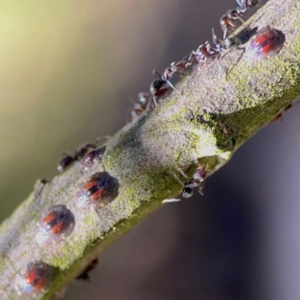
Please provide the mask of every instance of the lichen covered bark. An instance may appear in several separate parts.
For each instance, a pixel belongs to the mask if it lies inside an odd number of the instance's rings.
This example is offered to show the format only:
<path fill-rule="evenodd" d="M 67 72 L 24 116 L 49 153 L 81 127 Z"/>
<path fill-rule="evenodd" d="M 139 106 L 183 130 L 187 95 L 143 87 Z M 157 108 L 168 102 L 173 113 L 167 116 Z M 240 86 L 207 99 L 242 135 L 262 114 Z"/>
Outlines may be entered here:
<path fill-rule="evenodd" d="M 47 183 L 40 181 L 36 183 L 34 191 L 0 227 L 0 289 L 1 299 L 23 299 L 16 294 L 15 285 L 15 277 L 25 265 L 33 261 L 42 261 L 53 267 L 54 273 L 53 279 L 48 289 L 35 295 L 35 299 L 49 299 L 82 271 L 91 260 L 99 255 L 116 240 L 151 213 L 160 207 L 163 200 L 178 195 L 183 187 L 176 178 L 186 181 L 178 170 L 178 167 L 191 177 L 196 168 L 195 160 L 202 164 L 210 175 L 227 162 L 236 150 L 268 122 L 294 100 L 300 93 L 300 1 L 291 1 L 272 0 L 263 7 L 234 34 L 244 38 L 243 44 L 224 53 L 220 59 L 194 68 L 177 86 L 175 91 L 157 106 L 126 126 L 106 143 L 106 149 L 102 161 L 98 161 L 83 174 L 80 170 L 80 165 L 76 164 L 63 174 L 56 177 Z M 60 243 L 40 244 L 35 241 L 42 213 L 51 206 L 65 204 L 75 216 L 75 226 L 72 234 Z M 109 204 L 97 210 L 80 205 L 80 196 L 86 180 L 92 175 L 105 170 L 118 181 L 118 197 Z M 247 56 L 247 40 L 256 32 L 267 25 L 278 30 L 284 34 L 285 40 L 282 50 L 275 56 L 260 62 Z"/>

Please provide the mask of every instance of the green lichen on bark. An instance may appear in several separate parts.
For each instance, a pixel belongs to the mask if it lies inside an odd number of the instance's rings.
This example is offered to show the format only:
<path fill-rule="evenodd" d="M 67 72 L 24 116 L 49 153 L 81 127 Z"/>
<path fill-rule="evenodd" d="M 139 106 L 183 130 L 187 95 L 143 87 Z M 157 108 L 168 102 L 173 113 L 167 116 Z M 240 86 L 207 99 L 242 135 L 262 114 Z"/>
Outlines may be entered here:
<path fill-rule="evenodd" d="M 237 31 L 236 35 L 246 28 L 261 28 L 268 25 L 281 31 L 285 36 L 285 42 L 283 48 L 279 54 L 262 62 L 254 62 L 248 59 L 245 52 L 238 49 L 229 50 L 216 62 L 196 68 L 178 84 L 176 90 L 156 108 L 126 126 L 106 143 L 107 148 L 102 162 L 98 162 L 89 170 L 82 174 L 79 165 L 75 165 L 63 174 L 56 177 L 48 183 L 37 182 L 34 192 L 24 201 L 11 217 L 0 226 L 0 291 L 2 299 L 20 299 L 14 289 L 15 276 L 29 261 L 42 260 L 55 268 L 54 278 L 49 290 L 36 296 L 36 299 L 48 299 L 52 296 L 83 270 L 86 265 L 126 232 L 158 208 L 164 199 L 176 196 L 182 188 L 176 177 L 185 181 L 178 171 L 178 166 L 190 176 L 195 172 L 196 160 L 206 167 L 209 176 L 227 162 L 236 150 L 293 100 L 300 92 L 300 1 L 273 0 L 268 3 Z M 76 224 L 73 233 L 62 243 L 44 247 L 36 243 L 35 238 L 41 213 L 49 207 L 58 204 L 66 204 L 75 216 Z M 105 170 L 119 181 L 119 196 L 110 204 L 96 212 L 94 210 L 78 207 L 78 194 L 83 183 L 90 175 Z"/>

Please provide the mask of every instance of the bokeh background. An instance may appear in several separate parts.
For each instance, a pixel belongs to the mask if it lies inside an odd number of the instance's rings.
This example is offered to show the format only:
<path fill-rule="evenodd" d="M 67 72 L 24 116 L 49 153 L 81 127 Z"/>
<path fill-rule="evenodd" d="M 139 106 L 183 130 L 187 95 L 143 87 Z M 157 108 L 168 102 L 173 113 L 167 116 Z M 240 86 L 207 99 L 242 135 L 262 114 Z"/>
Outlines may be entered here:
<path fill-rule="evenodd" d="M 131 105 L 130 98 L 136 99 L 137 92 L 147 90 L 151 82 L 153 68 L 161 71 L 174 60 L 179 60 L 210 37 L 210 29 L 218 24 L 219 17 L 228 9 L 236 6 L 235 0 L 80 0 L 50 1 L 30 0 L 26 1 L 2 0 L 0 6 L 0 219 L 7 217 L 30 192 L 37 178 L 51 178 L 57 174 L 56 165 L 63 151 L 75 149 L 84 142 L 93 142 L 98 137 L 112 134 L 126 123 Z M 295 106 L 281 122 L 267 126 L 238 151 L 230 163 L 206 181 L 205 197 L 196 196 L 190 200 L 175 204 L 166 205 L 118 241 L 101 256 L 99 265 L 91 274 L 94 282 L 87 284 L 74 283 L 68 291 L 67 299 L 137 300 L 141 299 L 178 300 L 188 299 L 225 300 L 233 299 L 294 300 L 300 298 L 300 244 L 299 240 L 300 214 L 299 154 L 300 150 L 299 124 L 300 106 Z"/>

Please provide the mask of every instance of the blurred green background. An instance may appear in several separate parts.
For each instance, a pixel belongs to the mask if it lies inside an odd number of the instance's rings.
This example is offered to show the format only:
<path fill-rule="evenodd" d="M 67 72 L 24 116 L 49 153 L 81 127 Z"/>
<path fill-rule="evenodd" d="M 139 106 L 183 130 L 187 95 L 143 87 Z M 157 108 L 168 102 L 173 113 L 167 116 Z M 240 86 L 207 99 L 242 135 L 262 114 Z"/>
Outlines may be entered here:
<path fill-rule="evenodd" d="M 145 66 L 161 55 L 163 48 L 160 44 L 163 39 L 167 45 L 170 30 L 177 19 L 176 12 L 178 1 L 166 1 L 162 6 L 159 0 L 142 2 L 134 0 L 118 1 L 8 1 L 0 1 L 0 60 L 1 84 L 0 95 L 1 99 L 0 114 L 0 160 L 1 170 L 0 185 L 2 204 L 0 214 L 1 220 L 11 212 L 16 206 L 32 189 L 34 183 L 37 178 L 50 178 L 56 175 L 56 165 L 63 151 L 73 150 L 86 141 L 93 142 L 98 137 L 113 133 L 125 124 L 131 104 L 129 98 L 134 97 L 141 88 L 147 89 L 152 78 L 151 69 L 144 70 Z M 154 21 L 160 18 L 168 17 L 169 13 L 168 29 Z M 141 77 L 145 84 L 141 87 Z M 145 15 L 150 19 L 145 22 Z"/>
<path fill-rule="evenodd" d="M 131 105 L 130 98 L 135 99 L 138 91 L 147 91 L 152 80 L 152 69 L 162 71 L 173 61 L 177 61 L 210 38 L 211 27 L 216 26 L 221 15 L 228 9 L 236 6 L 235 0 L 126 0 L 28 1 L 0 0 L 0 9 L 0 221 L 8 216 L 31 191 L 37 178 L 51 178 L 57 174 L 56 167 L 63 151 L 72 151 L 85 142 L 93 142 L 98 137 L 113 134 L 127 122 Z M 142 299 L 169 300 L 197 299 L 216 300 L 240 299 L 291 300 L 299 299 L 300 291 L 299 281 L 300 269 L 299 217 L 300 169 L 298 154 L 300 150 L 299 123 L 300 106 L 295 106 L 282 121 L 266 127 L 237 152 L 232 161 L 207 181 L 204 198 L 197 195 L 188 201 L 165 206 L 118 241 L 101 256 L 99 266 L 92 272 L 93 284 L 72 283 L 66 299 L 138 300 Z"/>

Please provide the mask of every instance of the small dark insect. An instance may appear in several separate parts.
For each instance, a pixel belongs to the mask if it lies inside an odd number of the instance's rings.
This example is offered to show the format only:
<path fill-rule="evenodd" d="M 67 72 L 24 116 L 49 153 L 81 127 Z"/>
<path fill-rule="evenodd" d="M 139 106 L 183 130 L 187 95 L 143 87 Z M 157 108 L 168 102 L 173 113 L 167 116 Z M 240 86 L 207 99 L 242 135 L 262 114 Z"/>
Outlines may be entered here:
<path fill-rule="evenodd" d="M 70 166 L 75 162 L 78 161 L 82 160 L 88 152 L 92 150 L 97 148 L 96 144 L 89 144 L 87 143 L 80 147 L 75 151 L 75 155 L 73 156 L 69 153 L 63 153 L 63 157 L 59 163 L 57 167 L 57 169 L 59 172 L 63 172 Z"/>
<path fill-rule="evenodd" d="M 151 83 L 150 88 L 150 94 L 151 94 L 153 98 L 153 102 L 155 107 L 157 106 L 157 101 L 161 98 L 167 95 L 173 90 L 175 90 L 175 88 L 171 82 L 170 81 L 176 73 L 180 73 L 184 71 L 189 65 L 189 63 L 186 63 L 184 59 L 180 60 L 182 61 L 176 62 L 172 62 L 169 67 L 168 67 L 164 70 L 163 75 L 161 75 L 155 70 L 153 71 L 154 75 L 158 76 L 158 79 L 156 79 Z"/>
<path fill-rule="evenodd" d="M 261 61 L 266 59 L 279 53 L 282 48 L 285 41 L 285 37 L 282 32 L 270 27 L 271 26 L 267 26 L 258 31 L 250 40 L 249 45 L 247 49 L 247 57 L 252 60 L 256 60 Z"/>
<path fill-rule="evenodd" d="M 41 261 L 37 262 L 32 262 L 26 265 L 24 269 L 16 277 L 15 288 L 19 296 L 32 296 L 36 295 L 40 291 L 45 290 L 52 279 L 52 267 L 45 263 Z"/>
<path fill-rule="evenodd" d="M 75 218 L 72 212 L 64 205 L 54 205 L 44 212 L 40 222 L 40 229 L 36 236 L 36 240 L 41 244 L 46 241 L 57 242 L 61 241 L 71 234 L 74 228 L 75 224 Z"/>
<path fill-rule="evenodd" d="M 81 191 L 82 197 L 83 195 L 84 206 L 92 206 L 96 210 L 103 207 L 111 202 L 118 196 L 119 184 L 116 178 L 110 176 L 108 172 L 98 172 L 91 176 L 84 184 Z"/>
<path fill-rule="evenodd" d="M 196 172 L 194 174 L 192 179 L 190 179 L 184 184 L 175 176 L 176 179 L 184 186 L 182 191 L 181 193 L 181 197 L 186 199 L 192 197 L 194 193 L 194 189 L 197 188 L 198 192 L 203 196 L 204 182 L 207 174 L 203 166 L 197 161 L 194 162 L 198 165 Z M 170 203 L 182 201 L 181 200 L 180 198 L 173 198 L 171 199 L 166 199 L 161 203 Z M 188 179 L 188 176 L 178 167 L 177 166 L 178 171 L 182 174 L 182 176 Z"/>
<path fill-rule="evenodd" d="M 103 146 L 99 148 L 94 150 L 93 150 L 86 154 L 85 158 L 83 159 L 80 167 L 81 171 L 82 172 L 86 171 L 94 164 L 95 160 L 97 160 L 101 161 L 103 156 L 106 149 L 106 146 Z"/>
<path fill-rule="evenodd" d="M 154 75 L 157 75 L 159 79 L 156 79 L 151 83 L 149 91 L 152 96 L 154 107 L 156 107 L 159 99 L 166 96 L 167 95 L 172 91 L 172 88 L 174 91 L 175 88 L 169 80 L 165 78 L 156 71 L 154 69 Z"/>
<path fill-rule="evenodd" d="M 182 191 L 181 196 L 184 198 L 189 198 L 193 196 L 194 191 L 195 187 L 201 195 L 203 195 L 204 181 L 206 176 L 206 172 L 204 168 L 199 164 L 198 163 L 198 167 L 196 171 L 193 176 L 194 177 L 187 182 L 186 182 Z"/>
<path fill-rule="evenodd" d="M 92 260 L 91 262 L 86 268 L 80 275 L 76 277 L 76 280 L 82 282 L 91 282 L 91 278 L 89 274 L 89 272 L 93 270 L 97 265 L 99 261 L 97 257 L 96 259 Z"/>
<path fill-rule="evenodd" d="M 67 153 L 63 153 L 63 157 L 59 163 L 57 167 L 57 169 L 59 172 L 63 172 L 76 161 L 75 156 L 74 158 L 71 154 Z"/>
<path fill-rule="evenodd" d="M 83 146 L 79 147 L 77 151 L 75 152 L 75 156 L 74 156 L 77 161 L 79 161 L 83 159 L 86 155 L 86 154 L 92 150 L 97 148 L 96 144 L 84 144 Z"/>

